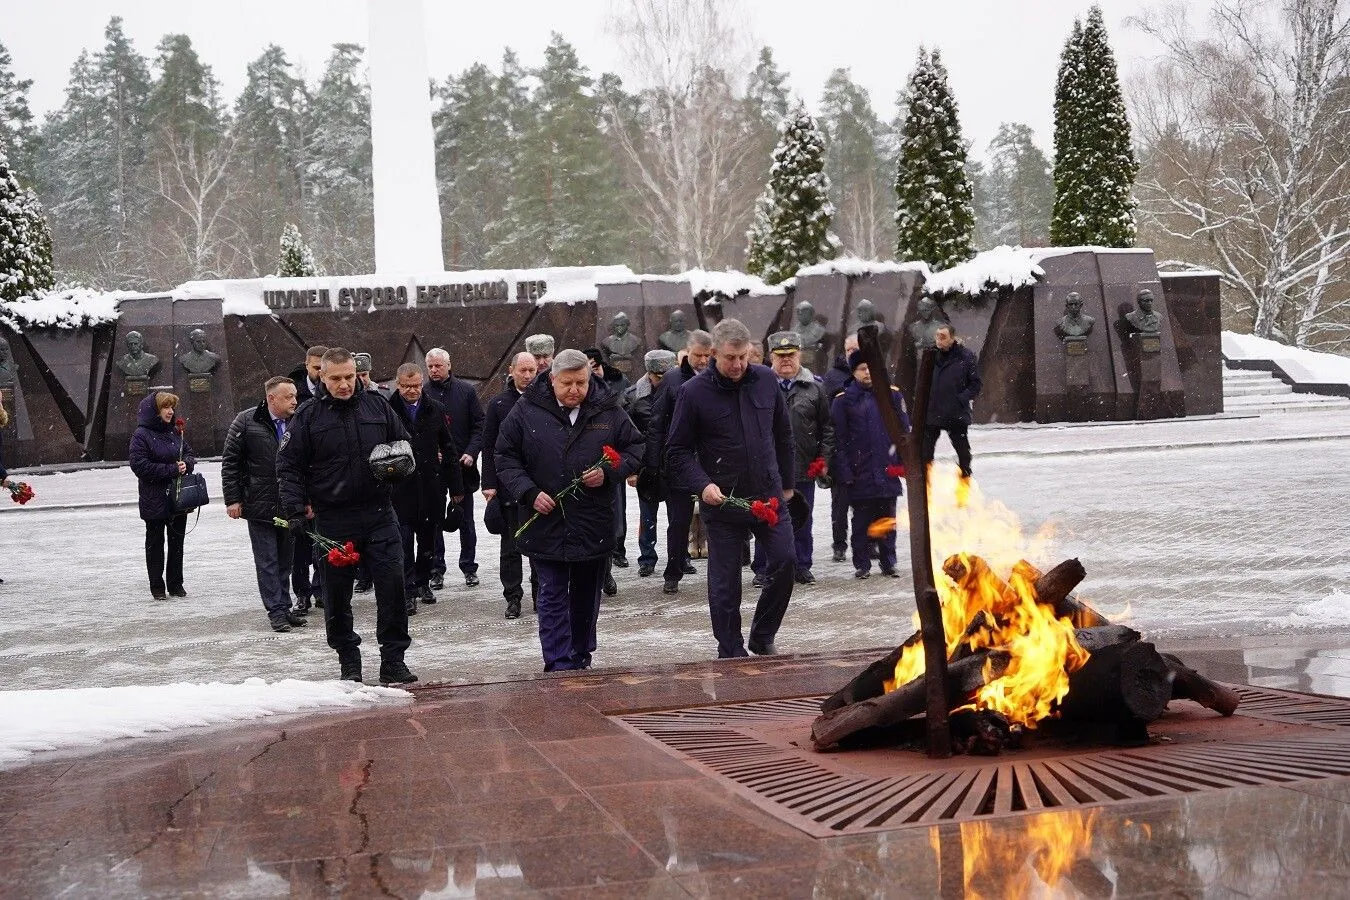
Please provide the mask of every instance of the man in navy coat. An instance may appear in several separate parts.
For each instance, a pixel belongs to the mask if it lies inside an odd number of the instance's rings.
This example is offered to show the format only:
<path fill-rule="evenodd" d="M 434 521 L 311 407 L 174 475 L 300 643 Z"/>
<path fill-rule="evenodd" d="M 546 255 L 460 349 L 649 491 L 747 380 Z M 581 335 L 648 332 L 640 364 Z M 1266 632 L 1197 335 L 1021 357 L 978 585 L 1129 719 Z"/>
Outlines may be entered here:
<path fill-rule="evenodd" d="M 460 506 L 461 513 L 459 567 L 464 576 L 466 586 L 473 587 L 480 583 L 476 553 L 477 536 L 473 505 L 473 492 L 479 489 L 480 477 L 476 461 L 483 448 L 484 409 L 476 391 L 471 384 L 453 376 L 448 352 L 441 348 L 434 348 L 426 354 L 425 360 L 428 379 L 424 387 L 424 393 L 444 407 L 453 440 L 462 452 L 460 457 L 461 473 L 465 494 Z M 434 590 L 442 589 L 446 570 L 444 532 L 436 530 L 436 555 L 434 557 L 430 587 Z"/>
<path fill-rule="evenodd" d="M 699 496 L 709 546 L 708 589 L 711 622 L 720 658 L 746 656 L 746 649 L 763 656 L 775 653 L 774 640 L 792 594 L 795 558 L 791 520 L 785 507 L 795 481 L 792 433 L 787 404 L 771 369 L 750 363 L 751 334 L 741 321 L 726 318 L 713 329 L 714 363 L 684 385 L 676 398 L 669 431 L 667 457 L 673 486 Z M 742 552 L 750 532 L 761 542 L 765 560 L 764 584 L 753 616 L 748 642 L 743 642 L 740 613 Z M 727 497 L 761 501 L 778 500 L 780 516 L 773 526 L 754 517 L 749 511 L 727 504 Z"/>

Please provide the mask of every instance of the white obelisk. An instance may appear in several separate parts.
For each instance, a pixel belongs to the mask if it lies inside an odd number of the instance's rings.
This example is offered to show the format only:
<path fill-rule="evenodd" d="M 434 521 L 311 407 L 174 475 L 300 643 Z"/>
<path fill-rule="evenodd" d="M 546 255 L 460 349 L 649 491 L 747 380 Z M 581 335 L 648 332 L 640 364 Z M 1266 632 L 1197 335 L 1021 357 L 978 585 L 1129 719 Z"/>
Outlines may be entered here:
<path fill-rule="evenodd" d="M 369 64 L 373 166 L 375 254 L 377 274 L 411 274 L 444 271 L 441 224 L 435 169 L 434 143 L 423 8 L 422 0 L 368 0 L 369 30 Z"/>

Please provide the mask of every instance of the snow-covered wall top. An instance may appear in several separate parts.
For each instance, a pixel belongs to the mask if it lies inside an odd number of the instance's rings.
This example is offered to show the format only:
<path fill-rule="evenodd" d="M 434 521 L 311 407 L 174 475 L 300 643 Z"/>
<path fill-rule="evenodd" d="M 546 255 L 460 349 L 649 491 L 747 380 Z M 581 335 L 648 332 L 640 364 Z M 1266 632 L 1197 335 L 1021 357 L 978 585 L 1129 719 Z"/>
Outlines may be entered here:
<path fill-rule="evenodd" d="M 922 273 L 926 277 L 931 272 L 928 264 L 922 261 L 898 262 L 867 260 L 851 257 L 847 257 L 826 261 L 797 270 L 796 277 L 819 275 L 838 274 L 849 276 L 862 276 L 872 274 L 914 272 Z"/>
<path fill-rule="evenodd" d="M 1221 336 L 1224 359 L 1238 362 L 1267 361 L 1273 363 L 1296 384 L 1350 385 L 1350 357 L 1298 348 L 1250 335 L 1224 331 Z"/>
<path fill-rule="evenodd" d="M 121 292 L 102 292 L 81 287 L 51 292 L 38 298 L 26 297 L 0 304 L 0 322 L 17 331 L 38 328 L 72 329 L 96 326 L 116 320 L 119 315 L 118 304 L 122 298 L 138 295 Z"/>
<path fill-rule="evenodd" d="M 623 278 L 603 277 L 597 280 L 597 284 L 643 282 L 688 283 L 694 296 L 701 294 L 714 294 L 732 298 L 742 295 L 760 296 L 781 295 L 786 290 L 781 286 L 770 286 L 757 276 L 735 271 L 714 272 L 695 268 L 676 274 L 646 274 L 636 275 L 630 272 Z"/>
<path fill-rule="evenodd" d="M 1045 253 L 1043 249 L 1014 248 L 1005 245 L 977 254 L 972 260 L 930 275 L 925 282 L 925 290 L 932 295 L 952 294 L 980 295 L 983 291 L 1005 287 L 1016 288 L 1032 285 L 1045 274 L 1037 260 L 1059 253 Z M 1063 248 L 1052 248 L 1057 251 Z"/>

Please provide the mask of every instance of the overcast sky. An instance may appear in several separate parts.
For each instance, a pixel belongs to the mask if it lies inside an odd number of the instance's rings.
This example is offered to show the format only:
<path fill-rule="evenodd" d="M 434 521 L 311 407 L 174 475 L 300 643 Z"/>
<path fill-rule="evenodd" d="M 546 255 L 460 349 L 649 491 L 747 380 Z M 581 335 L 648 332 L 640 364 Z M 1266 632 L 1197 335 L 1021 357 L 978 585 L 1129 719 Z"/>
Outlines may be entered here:
<path fill-rule="evenodd" d="M 1033 126 L 1039 143 L 1049 150 L 1057 56 L 1075 17 L 1086 16 L 1090 0 L 740 0 L 744 21 L 755 45 L 770 45 L 793 90 L 815 109 L 826 78 L 835 67 L 848 67 L 869 93 L 880 116 L 889 120 L 920 43 L 942 49 L 966 133 L 980 153 L 1003 121 L 1021 121 Z M 35 81 L 29 98 L 38 117 L 61 105 L 69 68 L 81 49 L 98 50 L 109 16 L 120 15 L 139 51 L 153 58 L 153 47 L 165 33 L 186 32 L 232 103 L 245 82 L 245 66 L 269 43 L 279 43 L 312 83 L 318 76 L 333 42 L 367 43 L 366 0 L 240 0 L 224 3 L 189 0 L 0 0 L 0 40 L 10 50 L 18 77 Z M 593 75 L 623 68 L 604 26 L 615 0 L 432 0 L 425 4 L 430 75 L 439 80 L 480 60 L 496 69 L 504 47 L 514 47 L 526 67 L 538 65 L 553 30 L 572 43 Z M 1101 0 L 1105 19 L 1124 77 L 1143 66 L 1157 49 L 1140 33 L 1124 26 L 1124 18 L 1150 7 L 1155 0 Z M 1204 8 L 1208 0 L 1188 0 L 1189 7 Z"/>

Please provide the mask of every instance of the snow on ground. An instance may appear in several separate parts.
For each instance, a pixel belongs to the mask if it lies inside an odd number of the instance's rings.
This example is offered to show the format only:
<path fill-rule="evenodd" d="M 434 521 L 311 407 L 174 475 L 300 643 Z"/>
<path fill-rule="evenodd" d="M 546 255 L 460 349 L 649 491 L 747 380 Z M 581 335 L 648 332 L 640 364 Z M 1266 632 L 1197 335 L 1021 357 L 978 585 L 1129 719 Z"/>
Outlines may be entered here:
<path fill-rule="evenodd" d="M 1278 342 L 1249 335 L 1225 331 L 1222 335 L 1223 355 L 1230 360 L 1267 360 L 1275 362 L 1291 377 L 1301 383 L 1350 384 L 1350 357 L 1289 346 Z"/>
<path fill-rule="evenodd" d="M 1328 596 L 1316 601 L 1300 605 L 1287 615 L 1276 620 L 1274 624 L 1300 628 L 1333 627 L 1350 627 L 1350 593 L 1337 589 Z"/>
<path fill-rule="evenodd" d="M 407 691 L 336 681 L 304 681 L 288 679 L 270 683 L 255 677 L 238 684 L 218 683 L 71 689 L 0 691 L 0 766 L 21 763 L 40 752 L 99 746 L 110 740 L 135 738 L 179 729 L 218 725 L 316 709 L 347 709 L 385 703 L 412 702 Z"/>

